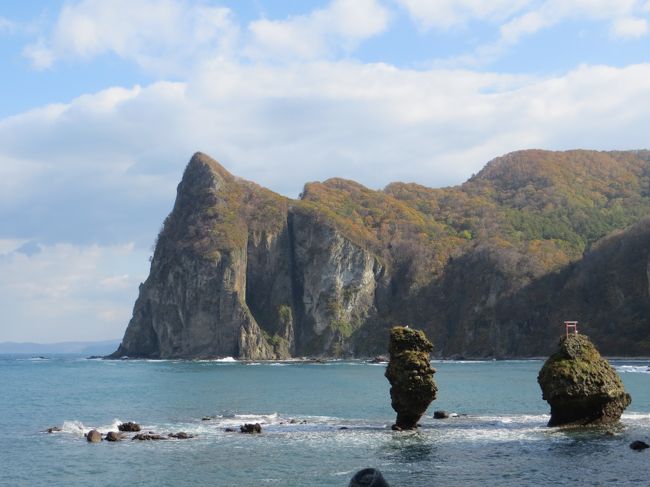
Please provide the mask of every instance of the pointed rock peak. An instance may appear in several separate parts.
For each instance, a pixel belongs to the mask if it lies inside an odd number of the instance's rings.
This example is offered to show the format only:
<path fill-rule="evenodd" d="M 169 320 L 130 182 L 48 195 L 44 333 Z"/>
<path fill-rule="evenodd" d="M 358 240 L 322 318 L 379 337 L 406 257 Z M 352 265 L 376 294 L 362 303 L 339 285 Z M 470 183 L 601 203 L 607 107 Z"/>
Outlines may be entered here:
<path fill-rule="evenodd" d="M 192 157 L 185 170 L 184 178 L 188 176 L 189 173 L 196 172 L 202 173 L 208 170 L 212 173 L 217 175 L 225 180 L 229 182 L 234 180 L 234 176 L 219 163 L 208 155 L 201 152 L 196 152 Z"/>

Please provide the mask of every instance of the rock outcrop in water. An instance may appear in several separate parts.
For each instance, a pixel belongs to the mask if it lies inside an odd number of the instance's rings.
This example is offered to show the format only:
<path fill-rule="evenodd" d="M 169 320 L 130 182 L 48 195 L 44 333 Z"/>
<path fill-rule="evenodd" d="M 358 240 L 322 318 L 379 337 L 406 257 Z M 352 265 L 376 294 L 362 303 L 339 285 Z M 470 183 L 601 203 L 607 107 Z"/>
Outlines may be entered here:
<path fill-rule="evenodd" d="M 390 393 L 392 407 L 398 413 L 394 429 L 414 429 L 431 402 L 435 399 L 437 390 L 433 377 L 435 371 L 430 364 L 430 354 L 433 349 L 433 345 L 426 337 L 423 332 L 405 327 L 398 326 L 391 329 L 390 334 L 389 352 L 390 358 L 385 374 L 391 385 Z"/>
<path fill-rule="evenodd" d="M 383 351 L 385 335 L 394 323 L 416 324 L 436 340 L 437 352 L 443 356 L 504 357 L 551 354 L 557 335 L 551 325 L 565 316 L 579 314 L 592 324 L 590 334 L 605 354 L 650 354 L 650 310 L 649 279 L 650 219 L 641 219 L 650 212 L 650 151 L 613 152 L 575 151 L 564 152 L 520 151 L 491 161 L 481 172 L 460 186 L 433 190 L 416 184 L 393 183 L 378 192 L 339 178 L 306 185 L 300 199 L 293 200 L 236 177 L 206 155 L 195 153 L 185 170 L 171 214 L 166 219 L 155 246 L 149 277 L 141 286 L 126 333 L 113 358 L 214 358 L 271 359 L 301 356 L 373 356 Z M 626 322 L 626 328 L 612 330 L 611 322 Z M 572 182 L 580 179 L 579 193 Z"/>
<path fill-rule="evenodd" d="M 262 431 L 261 425 L 258 423 L 250 424 L 252 423 L 247 423 L 245 424 L 240 426 L 240 432 L 250 434 L 261 433 Z"/>
<path fill-rule="evenodd" d="M 100 442 L 102 441 L 102 437 L 101 433 L 97 430 L 94 429 L 85 434 L 88 443 L 95 443 Z"/>
<path fill-rule="evenodd" d="M 631 402 L 631 397 L 625 391 L 620 377 L 610 364 L 605 360 L 587 337 L 581 334 L 570 334 L 561 339 L 558 351 L 546 361 L 538 376 L 538 381 L 543 393 L 543 398 L 551 405 L 551 417 L 547 426 L 605 424 L 618 421 L 622 413 Z"/>
<path fill-rule="evenodd" d="M 124 423 L 120 423 L 118 426 L 118 430 L 121 432 L 137 432 L 141 431 L 141 427 L 138 423 L 132 422 L 128 422 Z"/>

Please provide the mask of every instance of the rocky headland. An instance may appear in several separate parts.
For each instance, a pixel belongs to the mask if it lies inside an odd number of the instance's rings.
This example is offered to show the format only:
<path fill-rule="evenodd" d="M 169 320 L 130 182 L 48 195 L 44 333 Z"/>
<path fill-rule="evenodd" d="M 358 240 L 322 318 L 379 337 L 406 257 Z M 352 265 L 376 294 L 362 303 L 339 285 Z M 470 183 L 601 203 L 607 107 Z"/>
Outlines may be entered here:
<path fill-rule="evenodd" d="M 614 423 L 619 420 L 623 412 L 631 402 L 631 397 L 625 390 L 620 377 L 608 361 L 603 358 L 587 336 L 580 334 L 570 334 L 561 339 L 558 350 L 546 361 L 538 376 L 538 381 L 543 393 L 543 397 L 551 407 L 551 417 L 547 426 L 577 426 Z"/>
<path fill-rule="evenodd" d="M 289 199 L 233 175 L 204 153 L 195 154 L 185 169 L 173 209 L 165 221 L 156 242 L 148 279 L 141 285 L 130 322 L 114 358 L 193 358 L 284 359 L 292 357 L 370 357 L 386 352 L 385 338 L 394 323 L 414 324 L 436 339 L 436 355 L 503 358 L 549 355 L 557 341 L 557 324 L 568 316 L 580 316 L 601 352 L 611 355 L 650 355 L 650 259 L 650 152 L 541 151 L 535 150 L 512 153 L 494 160 L 463 185 L 435 190 L 415 184 L 393 183 L 378 192 L 341 178 L 307 184 L 298 200 Z"/>

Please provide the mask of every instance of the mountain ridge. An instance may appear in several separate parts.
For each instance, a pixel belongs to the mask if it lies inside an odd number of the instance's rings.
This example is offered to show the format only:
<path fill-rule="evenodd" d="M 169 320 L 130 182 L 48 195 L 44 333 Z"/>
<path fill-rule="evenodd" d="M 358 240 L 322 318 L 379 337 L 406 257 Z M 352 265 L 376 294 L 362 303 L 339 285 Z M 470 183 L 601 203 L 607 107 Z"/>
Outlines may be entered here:
<path fill-rule="evenodd" d="M 392 183 L 377 191 L 341 177 L 306 184 L 299 199 L 293 200 L 233 175 L 206 154 L 194 154 L 179 185 L 176 202 L 158 237 L 149 278 L 141 287 L 132 318 L 117 355 L 160 357 L 237 356 L 244 358 L 284 358 L 297 355 L 341 356 L 367 355 L 384 351 L 388 327 L 401 323 L 424 328 L 435 341 L 439 354 L 484 357 L 544 355 L 555 343 L 553 328 L 563 313 L 577 312 L 581 307 L 567 301 L 556 311 L 546 298 L 575 278 L 574 269 L 600 276 L 603 270 L 578 265 L 588 256 L 599 262 L 599 241 L 618 232 L 632 247 L 644 244 L 647 227 L 642 218 L 650 213 L 650 151 L 580 151 L 553 152 L 535 149 L 516 152 L 491 160 L 480 172 L 461 185 L 436 189 L 413 183 Z M 650 353 L 644 339 L 605 348 L 605 353 L 624 355 L 627 346 L 640 355 Z M 633 309 L 648 307 L 643 293 L 626 289 L 623 300 Z M 630 281 L 647 287 L 647 250 L 631 251 L 645 275 Z M 599 322 L 594 340 L 607 340 L 607 324 L 585 309 L 581 312 Z M 644 323 L 638 312 L 624 315 L 639 327 Z M 539 309 L 526 316 L 531 299 Z M 627 259 L 625 272 L 636 272 Z"/>

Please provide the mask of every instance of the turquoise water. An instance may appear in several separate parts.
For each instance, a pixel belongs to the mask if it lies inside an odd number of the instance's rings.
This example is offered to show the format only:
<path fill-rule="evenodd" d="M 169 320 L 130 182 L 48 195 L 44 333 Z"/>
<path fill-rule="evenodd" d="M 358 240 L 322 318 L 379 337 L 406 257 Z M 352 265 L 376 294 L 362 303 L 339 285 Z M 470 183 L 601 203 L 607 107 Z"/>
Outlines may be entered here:
<path fill-rule="evenodd" d="M 108 485 L 321 486 L 346 486 L 355 471 L 368 466 L 379 468 L 391 486 L 646 485 L 650 451 L 634 452 L 627 445 L 636 438 L 650 442 L 650 362 L 615 362 L 633 400 L 620 425 L 609 432 L 602 430 L 565 431 L 546 427 L 548 409 L 536 382 L 540 361 L 454 362 L 435 363 L 439 394 L 417 432 L 392 432 L 389 428 L 394 419 L 383 366 L 357 362 L 250 364 L 219 362 L 145 361 L 103 361 L 63 355 L 43 360 L 15 356 L 0 356 L 0 485 Z M 94 427 L 107 432 L 123 421 L 138 421 L 145 429 L 163 433 L 182 431 L 197 435 L 189 440 L 87 444 L 82 433 Z M 262 422 L 263 435 L 228 434 L 223 430 L 247 422 Z M 430 418 L 437 408 L 468 415 L 441 421 Z M 42 431 L 54 425 L 63 428 L 61 433 L 47 434 Z"/>

